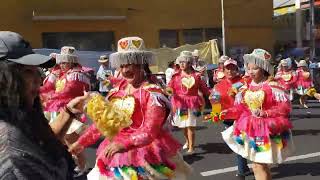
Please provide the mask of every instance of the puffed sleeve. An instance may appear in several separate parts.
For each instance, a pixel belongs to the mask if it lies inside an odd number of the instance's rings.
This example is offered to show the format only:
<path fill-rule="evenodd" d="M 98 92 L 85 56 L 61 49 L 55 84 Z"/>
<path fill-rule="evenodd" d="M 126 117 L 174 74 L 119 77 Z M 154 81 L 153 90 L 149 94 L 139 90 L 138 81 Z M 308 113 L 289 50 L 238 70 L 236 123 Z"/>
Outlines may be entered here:
<path fill-rule="evenodd" d="M 130 135 L 127 139 L 122 139 L 120 143 L 121 143 L 128 149 L 136 147 L 140 147 L 146 145 L 150 143 L 159 136 L 159 133 L 167 117 L 167 104 L 165 104 L 170 102 L 167 99 L 163 94 L 164 93 L 150 92 L 146 92 L 146 96 L 145 94 L 146 99 L 145 104 L 141 104 L 145 108 L 144 115 L 144 121 L 142 127 L 141 127 L 131 134 Z"/>
<path fill-rule="evenodd" d="M 45 79 L 42 86 L 40 88 L 40 92 L 41 94 L 45 94 L 55 91 L 55 87 L 56 77 L 55 75 L 51 73 L 51 74 L 48 75 Z"/>
<path fill-rule="evenodd" d="M 78 140 L 78 143 L 85 147 L 87 147 L 97 142 L 101 135 L 100 131 L 96 128 L 95 124 L 92 124 L 80 137 Z"/>
<path fill-rule="evenodd" d="M 279 87 L 275 86 L 271 86 L 272 92 L 272 106 L 268 109 L 265 111 L 268 117 L 280 117 L 278 116 L 286 117 L 288 116 L 291 110 L 291 104 L 288 95 Z"/>

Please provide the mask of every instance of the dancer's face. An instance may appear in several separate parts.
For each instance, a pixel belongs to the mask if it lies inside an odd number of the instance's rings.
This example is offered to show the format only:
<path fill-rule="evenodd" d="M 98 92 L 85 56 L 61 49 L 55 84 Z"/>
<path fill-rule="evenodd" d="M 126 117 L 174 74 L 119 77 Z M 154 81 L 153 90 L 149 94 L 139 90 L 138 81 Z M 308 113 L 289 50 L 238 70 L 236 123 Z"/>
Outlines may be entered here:
<path fill-rule="evenodd" d="M 66 71 L 67 71 L 71 68 L 72 64 L 68 62 L 62 62 L 64 63 L 60 63 L 61 70 L 65 72 Z"/>
<path fill-rule="evenodd" d="M 181 70 L 184 71 L 185 71 L 191 68 L 191 63 L 187 61 L 180 61 L 179 64 Z"/>
<path fill-rule="evenodd" d="M 265 77 L 264 78 L 264 73 L 263 69 L 262 69 L 256 65 L 252 63 L 249 63 L 247 66 L 247 71 L 249 75 L 252 79 L 254 82 L 258 83 L 262 81 Z"/>
<path fill-rule="evenodd" d="M 142 77 L 144 73 L 141 65 L 131 64 L 125 64 L 120 66 L 120 71 L 123 77 L 131 84 L 135 82 L 141 78 L 141 75 Z"/>

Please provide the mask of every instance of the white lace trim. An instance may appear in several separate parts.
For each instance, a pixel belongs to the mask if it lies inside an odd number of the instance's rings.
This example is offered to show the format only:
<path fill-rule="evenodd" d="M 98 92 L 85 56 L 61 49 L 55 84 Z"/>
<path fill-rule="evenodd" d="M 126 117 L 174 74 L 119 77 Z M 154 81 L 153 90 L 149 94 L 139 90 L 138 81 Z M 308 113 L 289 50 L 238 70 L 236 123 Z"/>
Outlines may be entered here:
<path fill-rule="evenodd" d="M 289 98 L 288 99 L 288 94 L 287 94 L 282 90 L 278 88 L 274 87 L 271 87 L 272 91 L 273 97 L 277 102 L 287 102 Z"/>
<path fill-rule="evenodd" d="M 66 79 L 68 80 L 66 81 L 80 81 L 85 83 L 89 85 L 90 85 L 90 80 L 88 76 L 82 73 L 77 72 L 73 72 L 73 73 L 68 74 Z"/>

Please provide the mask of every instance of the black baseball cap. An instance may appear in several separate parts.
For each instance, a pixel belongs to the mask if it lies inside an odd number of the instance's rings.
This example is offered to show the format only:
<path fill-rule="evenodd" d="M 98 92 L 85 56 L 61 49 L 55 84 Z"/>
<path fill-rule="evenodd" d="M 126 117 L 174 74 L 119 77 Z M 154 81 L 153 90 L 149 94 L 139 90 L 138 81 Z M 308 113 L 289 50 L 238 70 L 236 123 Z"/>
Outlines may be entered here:
<path fill-rule="evenodd" d="M 28 65 L 41 66 L 48 63 L 51 59 L 51 57 L 34 53 L 28 41 L 24 40 L 23 37 L 19 34 L 14 32 L 6 31 L 0 31 L 0 61 L 2 60 L 6 60 L 20 64 L 24 65 Z"/>

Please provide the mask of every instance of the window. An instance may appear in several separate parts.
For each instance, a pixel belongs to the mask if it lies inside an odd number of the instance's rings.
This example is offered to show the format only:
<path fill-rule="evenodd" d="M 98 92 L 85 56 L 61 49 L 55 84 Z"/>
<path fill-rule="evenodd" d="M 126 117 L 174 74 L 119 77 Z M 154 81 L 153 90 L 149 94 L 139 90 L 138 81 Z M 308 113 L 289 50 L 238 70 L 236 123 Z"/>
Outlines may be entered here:
<path fill-rule="evenodd" d="M 160 30 L 159 36 L 160 46 L 161 47 L 167 47 L 174 48 L 178 46 L 179 46 L 178 33 L 178 31 L 176 30 Z"/>
<path fill-rule="evenodd" d="M 206 39 L 204 40 L 208 41 L 214 39 L 220 39 L 218 40 L 222 39 L 222 29 L 220 28 L 208 28 L 204 29 L 205 31 L 205 37 Z"/>
<path fill-rule="evenodd" d="M 72 46 L 76 48 L 77 50 L 100 51 L 111 51 L 114 46 L 113 44 L 115 43 L 114 37 L 114 33 L 110 31 L 111 32 L 58 32 L 42 33 L 43 47 L 46 48 L 59 49 L 64 46 Z"/>
<path fill-rule="evenodd" d="M 185 29 L 184 31 L 183 29 L 183 34 L 184 42 L 187 44 L 196 44 L 202 42 L 203 42 L 203 34 L 202 36 L 203 29 Z"/>

